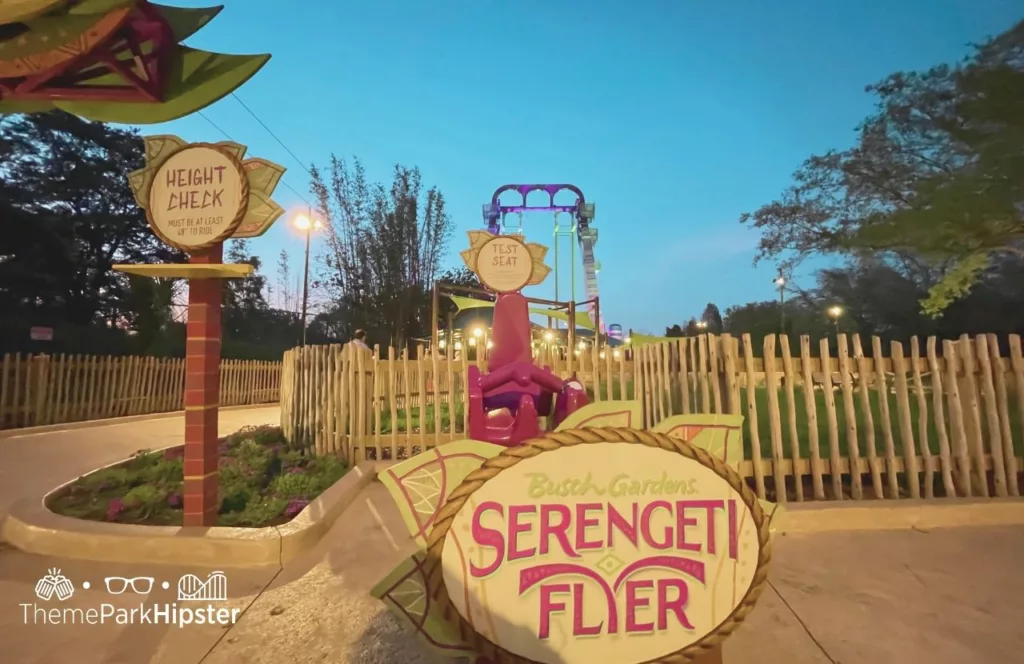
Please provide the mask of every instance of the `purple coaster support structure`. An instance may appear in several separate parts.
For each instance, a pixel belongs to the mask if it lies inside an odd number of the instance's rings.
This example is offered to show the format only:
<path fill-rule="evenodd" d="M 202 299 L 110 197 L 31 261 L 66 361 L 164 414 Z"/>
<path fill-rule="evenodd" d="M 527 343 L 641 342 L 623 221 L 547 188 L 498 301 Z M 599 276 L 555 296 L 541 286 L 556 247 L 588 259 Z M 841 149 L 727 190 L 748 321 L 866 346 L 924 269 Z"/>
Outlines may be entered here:
<path fill-rule="evenodd" d="M 498 188 L 492 196 L 491 203 L 485 215 L 489 232 L 496 234 L 500 234 L 500 220 L 507 214 L 528 211 L 538 211 L 565 212 L 572 213 L 578 225 L 582 228 L 588 228 L 589 220 L 581 215 L 582 207 L 586 201 L 583 192 L 576 185 L 566 184 L 506 184 Z M 535 191 L 545 191 L 549 197 L 549 206 L 531 206 L 526 203 L 528 194 Z M 556 205 L 554 201 L 555 195 L 562 191 L 570 191 L 578 197 L 574 205 Z M 522 205 L 501 205 L 500 200 L 500 195 L 508 191 L 515 191 L 521 195 Z"/>

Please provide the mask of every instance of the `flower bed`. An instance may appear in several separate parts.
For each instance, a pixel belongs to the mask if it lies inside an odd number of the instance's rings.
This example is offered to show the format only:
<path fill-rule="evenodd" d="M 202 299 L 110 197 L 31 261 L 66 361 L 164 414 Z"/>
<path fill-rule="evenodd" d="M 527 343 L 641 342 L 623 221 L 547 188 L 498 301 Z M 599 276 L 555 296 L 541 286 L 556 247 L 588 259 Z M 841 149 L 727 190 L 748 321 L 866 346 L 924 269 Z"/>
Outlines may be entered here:
<path fill-rule="evenodd" d="M 345 462 L 333 456 L 319 457 L 288 449 L 279 427 L 246 428 L 220 440 L 220 526 L 264 527 L 282 524 L 292 519 L 314 498 L 340 479 L 349 469 Z M 143 525 L 182 525 L 183 445 L 158 452 L 140 451 L 124 462 L 86 475 L 53 493 L 47 500 L 47 508 L 58 514 L 81 519 Z"/>

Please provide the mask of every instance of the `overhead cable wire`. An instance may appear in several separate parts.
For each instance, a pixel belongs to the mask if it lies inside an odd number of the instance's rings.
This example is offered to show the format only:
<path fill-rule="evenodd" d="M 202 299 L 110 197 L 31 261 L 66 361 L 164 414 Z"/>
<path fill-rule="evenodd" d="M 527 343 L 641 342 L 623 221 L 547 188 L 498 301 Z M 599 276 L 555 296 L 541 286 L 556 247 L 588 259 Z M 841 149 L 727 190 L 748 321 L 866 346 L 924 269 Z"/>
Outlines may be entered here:
<path fill-rule="evenodd" d="M 213 127 L 228 139 L 229 141 L 236 142 L 227 132 L 201 111 L 197 113 Z M 283 179 L 279 182 L 309 206 L 312 207 L 312 205 L 306 197 L 299 192 Z M 289 154 L 294 155 L 290 150 L 288 150 Z"/>
<path fill-rule="evenodd" d="M 269 126 L 260 119 L 241 99 L 236 93 L 231 94 L 238 102 L 278 143 L 307 173 L 312 176 L 312 173 L 302 160 L 298 158 L 294 152 L 271 130 Z"/>

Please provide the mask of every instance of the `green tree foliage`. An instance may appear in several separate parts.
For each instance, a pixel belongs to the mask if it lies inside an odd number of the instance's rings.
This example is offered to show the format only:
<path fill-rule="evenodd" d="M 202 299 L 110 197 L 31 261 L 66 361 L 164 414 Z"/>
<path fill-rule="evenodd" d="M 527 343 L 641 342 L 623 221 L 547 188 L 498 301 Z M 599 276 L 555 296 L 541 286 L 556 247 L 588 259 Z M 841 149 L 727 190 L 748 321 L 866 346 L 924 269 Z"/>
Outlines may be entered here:
<path fill-rule="evenodd" d="M 228 243 L 225 258 L 228 263 L 245 263 L 253 266 L 254 272 L 246 278 L 225 280 L 222 320 L 224 341 L 223 356 L 228 357 L 260 359 L 278 359 L 283 351 L 297 344 L 301 336 L 301 320 L 295 313 L 272 308 L 267 300 L 269 288 L 267 277 L 261 273 L 262 263 L 258 256 L 252 254 L 247 240 L 233 240 Z M 306 336 L 309 343 L 321 343 L 325 341 L 323 331 L 318 329 L 316 334 Z"/>
<path fill-rule="evenodd" d="M 439 284 L 444 284 L 484 290 L 483 285 L 475 273 L 463 265 L 453 269 L 448 269 L 439 276 L 437 280 Z M 457 308 L 452 300 L 446 297 L 440 297 L 438 304 L 438 316 L 440 328 L 446 328 L 449 316 L 454 316 L 457 312 Z"/>
<path fill-rule="evenodd" d="M 912 337 L 956 338 L 963 334 L 997 334 L 1004 344 L 1007 334 L 1024 332 L 1024 262 L 1007 254 L 993 261 L 983 278 L 965 296 L 950 304 L 941 318 L 935 318 L 924 313 L 918 303 L 947 271 L 926 261 L 908 258 L 902 261 L 865 256 L 855 257 L 842 266 L 818 271 L 815 287 L 805 291 L 795 288 L 791 280 L 785 305 L 774 299 L 730 307 L 726 312 L 723 330 L 735 336 L 750 334 L 754 350 L 760 353 L 765 336 L 778 333 L 784 321 L 792 352 L 799 352 L 799 336 L 809 335 L 815 353 L 821 339 L 832 339 L 833 351 L 836 332 L 861 335 L 862 340 L 879 335 L 887 352 L 890 340 L 905 342 Z M 837 327 L 827 312 L 834 306 L 842 307 Z M 865 342 L 864 350 L 870 353 L 870 342 Z"/>
<path fill-rule="evenodd" d="M 905 341 L 912 336 L 954 338 L 964 333 L 974 334 L 987 333 L 1002 335 L 1024 331 L 1024 262 L 1009 254 L 993 259 L 982 277 L 967 294 L 951 303 L 939 319 L 923 313 L 918 304 L 948 271 L 925 262 L 908 260 L 898 264 L 875 257 L 862 257 L 851 261 L 845 266 L 821 271 L 818 276 L 817 287 L 806 295 L 804 301 L 822 311 L 835 304 L 843 307 L 841 329 L 866 335 L 878 335 L 884 339 Z"/>
<path fill-rule="evenodd" d="M 254 269 L 253 273 L 245 278 L 225 280 L 222 320 L 224 335 L 239 338 L 255 338 L 259 332 L 259 327 L 265 314 L 270 308 L 265 296 L 265 291 L 267 286 L 266 279 L 260 272 L 261 262 L 259 258 L 251 253 L 247 240 L 234 240 L 229 243 L 225 257 L 227 262 L 252 265 Z"/>
<path fill-rule="evenodd" d="M 137 346 L 150 354 L 163 355 L 173 352 L 173 338 L 183 331 L 174 327 L 173 308 L 180 281 L 172 279 L 153 279 L 129 274 L 128 279 L 129 286 L 126 297 L 128 327 L 134 333 Z"/>
<path fill-rule="evenodd" d="M 168 285 L 142 287 L 112 269 L 113 264 L 181 261 L 183 255 L 159 242 L 150 231 L 143 212 L 137 207 L 125 174 L 143 165 L 143 143 L 138 133 L 80 119 L 62 112 L 28 116 L 16 115 L 0 118 L 0 214 L 5 230 L 0 236 L 0 307 L 4 311 L 3 334 L 6 348 L 20 348 L 31 324 L 55 327 L 54 349 L 114 352 L 124 343 L 125 333 L 132 330 L 151 340 L 167 319 Z"/>
<path fill-rule="evenodd" d="M 446 211 L 444 198 L 436 188 L 424 190 L 419 169 L 396 165 L 389 186 L 369 183 L 359 161 L 354 159 L 352 167 L 333 155 L 325 176 L 315 167 L 312 172 L 312 190 L 319 203 L 319 211 L 326 221 L 327 251 L 322 257 L 324 267 L 319 284 L 330 294 L 333 311 L 346 338 L 358 328 L 366 330 L 371 342 L 401 347 L 409 340 L 423 337 L 430 333 L 430 291 L 440 269 L 440 261 L 452 232 L 452 223 Z"/>
<path fill-rule="evenodd" d="M 174 319 L 175 301 L 182 302 L 184 281 L 134 277 L 113 270 L 114 264 L 183 262 L 186 257 L 155 238 L 128 185 L 126 174 L 144 165 L 142 138 L 137 133 L 59 112 L 33 115 L 14 115 L 0 118 L 0 217 L 5 232 L 0 233 L 0 307 L 6 314 L 0 322 L 0 346 L 6 349 L 35 352 L 117 354 L 184 355 L 184 324 Z M 243 242 L 229 246 L 227 261 L 252 263 L 257 269 L 255 276 L 229 281 L 225 288 L 224 357 L 278 359 L 283 350 L 296 344 L 299 330 L 295 316 L 270 309 L 265 296 L 266 284 L 258 261 Z M 54 327 L 54 341 L 30 343 L 28 327 L 45 326 Z"/>
<path fill-rule="evenodd" d="M 886 253 L 889 261 L 912 257 L 925 261 L 939 273 L 921 298 L 923 311 L 935 316 L 992 274 L 988 267 L 1005 255 L 1024 256 L 1024 28 L 1024 21 L 978 48 L 963 64 L 938 66 L 924 72 L 897 73 L 867 89 L 878 97 L 876 112 L 858 127 L 858 141 L 853 147 L 810 157 L 794 174 L 795 183 L 776 200 L 740 218 L 762 231 L 758 259 L 773 259 L 788 267 L 813 254 Z"/>
<path fill-rule="evenodd" d="M 721 334 L 724 330 L 723 318 L 719 309 L 714 303 L 709 302 L 706 307 L 700 319 L 707 325 L 706 332 L 714 334 Z"/>

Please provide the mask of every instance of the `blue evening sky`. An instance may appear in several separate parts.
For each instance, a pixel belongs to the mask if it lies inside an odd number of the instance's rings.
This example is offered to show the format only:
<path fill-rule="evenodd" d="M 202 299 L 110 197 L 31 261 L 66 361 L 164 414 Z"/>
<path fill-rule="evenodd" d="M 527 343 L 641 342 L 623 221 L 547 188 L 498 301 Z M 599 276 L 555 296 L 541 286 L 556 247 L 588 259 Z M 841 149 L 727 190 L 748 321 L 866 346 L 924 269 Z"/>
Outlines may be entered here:
<path fill-rule="evenodd" d="M 482 226 L 480 209 L 497 186 L 508 183 L 573 183 L 596 203 L 602 311 L 605 321 L 660 334 L 665 326 L 699 315 L 709 300 L 722 307 L 773 297 L 773 265 L 751 266 L 757 235 L 736 222 L 739 215 L 773 199 L 788 185 L 792 171 L 811 153 L 845 147 L 854 139 L 853 127 L 873 109 L 863 87 L 897 70 L 922 68 L 965 56 L 969 44 L 1006 29 L 1023 14 L 1016 0 L 873 0 L 834 2 L 815 0 L 516 0 L 228 0 L 221 16 L 187 43 L 197 48 L 232 53 L 273 53 L 273 60 L 237 93 L 303 162 L 324 164 L 331 152 L 361 158 L 372 180 L 388 180 L 394 162 L 419 166 L 426 181 L 444 192 L 456 229 L 445 264 L 456 266 L 468 230 Z M 285 181 L 308 198 L 308 178 L 300 165 L 230 96 L 203 112 L 255 155 L 287 166 Z M 253 244 L 272 280 L 281 247 L 291 253 L 293 273 L 301 269 L 302 242 L 284 219 Z M 144 132 L 176 134 L 193 141 L 225 138 L 197 114 Z M 551 245 L 552 216 L 537 212 L 524 220 L 527 239 Z M 283 185 L 274 197 L 291 212 L 305 204 Z M 569 289 L 568 248 L 562 253 L 561 295 Z M 553 276 L 532 294 L 551 297 Z M 166 4 L 206 6 L 214 2 L 166 0 Z M 583 299 L 582 276 L 577 276 L 578 299 Z M 807 269 L 800 283 L 813 283 Z"/>

